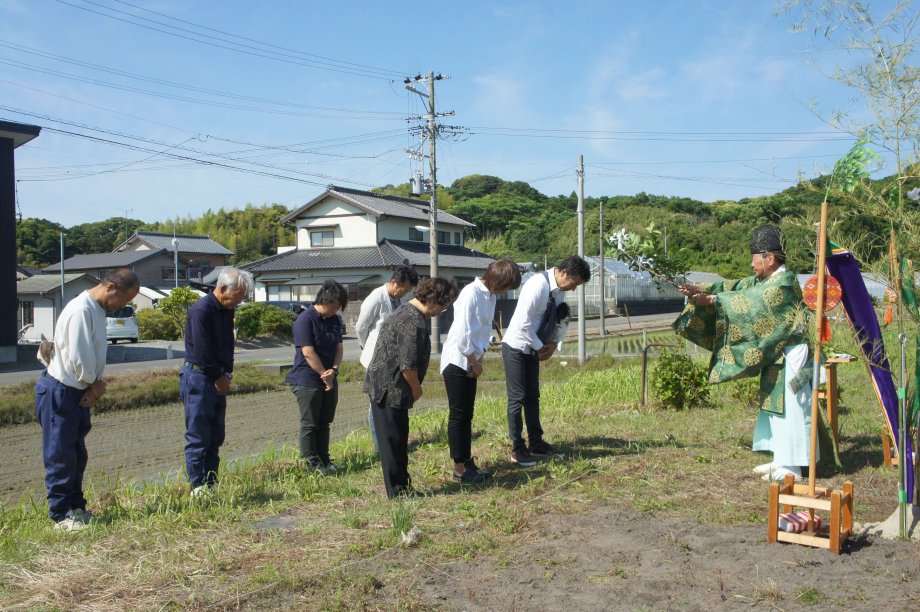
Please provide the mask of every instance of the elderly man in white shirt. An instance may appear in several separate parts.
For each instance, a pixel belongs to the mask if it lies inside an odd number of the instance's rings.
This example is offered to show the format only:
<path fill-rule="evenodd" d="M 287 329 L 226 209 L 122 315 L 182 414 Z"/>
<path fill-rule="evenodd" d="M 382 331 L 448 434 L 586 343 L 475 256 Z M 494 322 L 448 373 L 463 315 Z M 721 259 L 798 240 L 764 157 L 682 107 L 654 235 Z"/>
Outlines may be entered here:
<path fill-rule="evenodd" d="M 46 473 L 46 486 L 49 505 L 49 515 L 56 524 L 55 528 L 69 531 L 83 529 L 92 517 L 87 510 L 82 487 L 84 474 L 88 459 L 85 438 L 91 428 L 90 409 L 106 392 L 106 385 L 102 378 L 106 362 L 107 347 L 106 328 L 106 312 L 123 309 L 138 294 L 139 282 L 136 273 L 127 269 L 117 269 L 94 288 L 86 291 L 69 302 L 60 314 L 55 329 L 52 354 L 47 368 L 37 382 L 35 388 L 36 415 L 42 430 L 43 457 Z"/>
<path fill-rule="evenodd" d="M 557 348 L 558 340 L 555 336 L 556 305 L 564 300 L 562 293 L 572 290 L 590 279 L 590 268 L 585 260 L 576 255 L 565 259 L 554 268 L 532 276 L 521 289 L 517 304 L 503 339 L 502 352 L 506 376 L 508 425 L 512 448 L 511 461 L 522 467 L 531 467 L 537 463 L 536 457 L 562 454 L 544 439 L 540 421 L 539 362 L 550 358 Z M 550 336 L 541 339 L 538 332 L 543 326 L 551 330 Z M 529 448 L 523 437 L 522 411 L 529 438 Z"/>
<path fill-rule="evenodd" d="M 373 356 L 377 338 L 382 324 L 401 304 L 401 299 L 414 290 L 418 283 L 419 277 L 417 273 L 412 267 L 405 265 L 395 266 L 391 279 L 388 282 L 372 291 L 362 302 L 356 326 L 359 346 L 362 350 L 360 362 L 366 369 L 369 365 Z M 373 410 L 369 407 L 368 416 L 368 423 L 375 449 L 379 449 L 373 417 Z"/>
<path fill-rule="evenodd" d="M 450 451 L 454 463 L 453 480 L 465 484 L 477 484 L 489 480 L 493 474 L 478 468 L 471 453 L 472 423 L 478 378 L 483 372 L 482 358 L 489 346 L 497 296 L 520 286 L 521 274 L 517 265 L 511 259 L 500 259 L 490 264 L 482 276 L 463 288 L 453 306 L 454 318 L 441 354 L 441 371 L 445 384 L 449 406 L 447 433 Z"/>

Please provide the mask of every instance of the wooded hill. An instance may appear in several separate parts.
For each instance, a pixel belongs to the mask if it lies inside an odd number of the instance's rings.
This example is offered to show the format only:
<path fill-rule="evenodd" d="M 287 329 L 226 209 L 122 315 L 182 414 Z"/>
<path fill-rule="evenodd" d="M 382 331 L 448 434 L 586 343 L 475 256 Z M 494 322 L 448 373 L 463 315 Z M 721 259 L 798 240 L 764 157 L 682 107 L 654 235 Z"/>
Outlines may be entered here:
<path fill-rule="evenodd" d="M 599 207 L 603 204 L 604 235 L 610 235 L 623 228 L 639 233 L 652 222 L 667 235 L 668 249 L 682 249 L 691 269 L 715 272 L 729 278 L 750 275 L 750 258 L 747 247 L 751 229 L 762 224 L 780 225 L 787 234 L 792 268 L 809 272 L 813 264 L 814 226 L 823 195 L 822 178 L 772 195 L 736 201 L 701 202 L 695 199 L 644 194 L 591 197 L 585 199 L 586 255 L 599 254 Z M 524 182 L 510 182 L 494 176 L 472 175 L 457 180 L 449 187 L 438 187 L 439 207 L 475 224 L 468 237 L 468 246 L 497 257 L 508 256 L 520 262 L 553 263 L 577 251 L 576 194 L 548 197 Z M 42 266 L 59 261 L 59 231 L 65 231 L 65 256 L 110 251 L 136 230 L 208 235 L 235 252 L 229 263 L 243 263 L 276 253 L 276 247 L 295 244 L 293 227 L 278 222 L 290 210 L 279 203 L 231 210 L 209 210 L 198 218 L 180 218 L 149 224 L 135 219 L 115 218 L 66 228 L 44 219 L 24 219 L 16 224 L 19 264 Z M 890 221 L 864 212 L 858 202 L 838 203 L 831 198 L 831 238 L 856 250 L 870 265 L 885 258 Z M 409 196 L 409 184 L 374 189 L 382 193 Z M 615 249 L 608 243 L 605 253 L 613 257 Z"/>

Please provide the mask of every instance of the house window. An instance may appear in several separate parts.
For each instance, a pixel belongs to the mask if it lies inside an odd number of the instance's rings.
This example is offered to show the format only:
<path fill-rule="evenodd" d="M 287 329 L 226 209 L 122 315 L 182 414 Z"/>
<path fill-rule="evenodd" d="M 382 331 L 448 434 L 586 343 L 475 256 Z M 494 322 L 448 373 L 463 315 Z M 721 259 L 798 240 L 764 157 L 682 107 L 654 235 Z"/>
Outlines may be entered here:
<path fill-rule="evenodd" d="M 269 285 L 267 288 L 267 301 L 291 301 L 291 287 L 278 285 Z"/>
<path fill-rule="evenodd" d="M 445 231 L 438 231 L 438 243 L 447 245 L 451 244 L 451 232 Z"/>
<path fill-rule="evenodd" d="M 310 302 L 314 301 L 315 298 L 322 285 L 299 285 L 291 287 L 292 301 Z"/>
<path fill-rule="evenodd" d="M 334 247 L 334 230 L 317 230 L 315 231 L 310 231 L 310 237 L 311 247 Z"/>
<path fill-rule="evenodd" d="M 462 233 L 460 232 L 454 232 L 455 244 L 457 245 L 461 245 L 462 243 Z"/>
<path fill-rule="evenodd" d="M 422 231 L 415 227 L 409 228 L 409 239 L 413 241 L 418 241 L 420 242 L 424 240 L 424 235 Z"/>
<path fill-rule="evenodd" d="M 175 281 L 175 267 L 163 267 L 162 272 L 161 279 L 164 281 Z M 187 268 L 178 268 L 178 280 L 183 281 L 187 280 Z"/>
<path fill-rule="evenodd" d="M 19 304 L 20 317 L 19 326 L 20 329 L 26 325 L 30 324 L 34 324 L 34 302 L 30 301 L 20 301 Z"/>

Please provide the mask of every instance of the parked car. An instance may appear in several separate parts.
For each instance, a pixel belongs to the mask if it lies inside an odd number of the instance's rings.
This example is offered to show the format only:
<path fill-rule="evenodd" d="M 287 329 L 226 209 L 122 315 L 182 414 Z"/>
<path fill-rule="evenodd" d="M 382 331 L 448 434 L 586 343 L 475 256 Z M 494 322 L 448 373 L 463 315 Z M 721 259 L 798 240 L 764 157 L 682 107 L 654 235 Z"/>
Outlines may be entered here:
<path fill-rule="evenodd" d="M 107 334 L 107 338 L 112 344 L 116 344 L 118 340 L 123 339 L 129 340 L 133 343 L 137 343 L 139 336 L 139 328 L 134 308 L 131 306 L 126 306 L 118 311 L 110 312 L 106 312 Z"/>

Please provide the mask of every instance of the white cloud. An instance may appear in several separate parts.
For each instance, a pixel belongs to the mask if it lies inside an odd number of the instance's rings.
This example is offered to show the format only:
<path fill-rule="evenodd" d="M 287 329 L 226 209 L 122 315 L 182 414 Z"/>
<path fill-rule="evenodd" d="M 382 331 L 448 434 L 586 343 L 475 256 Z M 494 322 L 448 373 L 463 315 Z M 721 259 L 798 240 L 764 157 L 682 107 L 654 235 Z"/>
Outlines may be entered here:
<path fill-rule="evenodd" d="M 473 101 L 474 106 L 479 113 L 496 118 L 510 120 L 509 125 L 518 125 L 519 121 L 513 119 L 522 117 L 524 109 L 529 107 L 525 96 L 527 88 L 524 82 L 508 74 L 500 74 L 494 73 L 472 77 L 477 89 Z"/>
<path fill-rule="evenodd" d="M 658 67 L 650 70 L 625 77 L 617 83 L 616 90 L 619 97 L 625 101 L 638 102 L 661 98 L 667 95 L 668 89 L 666 72 Z"/>

